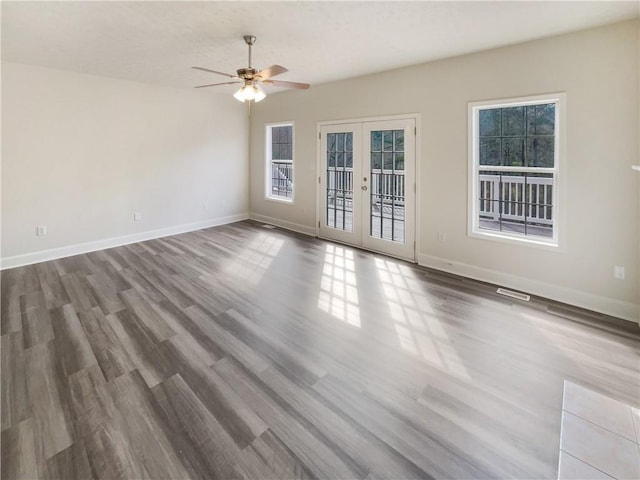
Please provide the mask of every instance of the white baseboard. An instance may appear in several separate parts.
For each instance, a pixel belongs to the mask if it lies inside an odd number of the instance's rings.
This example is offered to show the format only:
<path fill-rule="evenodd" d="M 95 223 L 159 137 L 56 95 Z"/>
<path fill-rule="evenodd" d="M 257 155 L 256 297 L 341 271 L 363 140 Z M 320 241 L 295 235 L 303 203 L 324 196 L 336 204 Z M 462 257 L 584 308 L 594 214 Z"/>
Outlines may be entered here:
<path fill-rule="evenodd" d="M 249 219 L 249 213 L 242 213 L 203 221 L 158 229 L 149 231 L 77 244 L 8 257 L 0 258 L 0 269 L 3 270 L 56 259 L 134 243 L 203 229 Z"/>
<path fill-rule="evenodd" d="M 311 236 L 316 236 L 316 228 L 279 219 L 258 214 L 254 213 L 250 213 L 250 218 L 257 221 L 273 225 L 289 230 L 299 233 Z"/>
<path fill-rule="evenodd" d="M 418 259 L 419 265 L 506 287 L 590 310 L 634 322 L 640 324 L 640 305 L 611 298 L 587 293 L 572 289 L 514 275 L 424 254 L 419 254 Z"/>

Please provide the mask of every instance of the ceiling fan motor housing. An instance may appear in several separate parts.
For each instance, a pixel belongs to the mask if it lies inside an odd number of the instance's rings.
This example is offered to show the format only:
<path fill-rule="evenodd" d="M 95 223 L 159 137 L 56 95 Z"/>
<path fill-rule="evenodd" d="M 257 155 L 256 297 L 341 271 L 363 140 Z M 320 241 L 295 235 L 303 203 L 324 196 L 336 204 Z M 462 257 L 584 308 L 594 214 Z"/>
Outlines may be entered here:
<path fill-rule="evenodd" d="M 256 76 L 257 72 L 257 70 L 252 68 L 242 68 L 237 70 L 237 76 L 241 78 L 247 80 L 251 80 Z"/>

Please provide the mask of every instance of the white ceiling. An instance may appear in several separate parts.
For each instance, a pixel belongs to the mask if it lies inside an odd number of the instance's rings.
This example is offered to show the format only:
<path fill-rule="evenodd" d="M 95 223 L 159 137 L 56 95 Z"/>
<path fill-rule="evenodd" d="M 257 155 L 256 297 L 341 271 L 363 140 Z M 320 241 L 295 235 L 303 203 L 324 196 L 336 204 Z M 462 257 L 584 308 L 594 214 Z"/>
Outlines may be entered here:
<path fill-rule="evenodd" d="M 225 80 L 218 76 L 190 69 L 194 65 L 232 73 L 247 64 L 247 51 L 241 35 L 254 33 L 258 38 L 253 54 L 254 66 L 259 68 L 274 64 L 285 65 L 291 71 L 277 78 L 316 84 L 367 74 L 628 19 L 639 16 L 639 1 L 558 2 L 554 1 L 510 2 L 486 1 L 462 2 L 449 1 L 439 2 L 301 2 L 144 2 L 12 2 L 2 1 L 2 55 L 4 60 L 177 87 L 188 87 Z"/>

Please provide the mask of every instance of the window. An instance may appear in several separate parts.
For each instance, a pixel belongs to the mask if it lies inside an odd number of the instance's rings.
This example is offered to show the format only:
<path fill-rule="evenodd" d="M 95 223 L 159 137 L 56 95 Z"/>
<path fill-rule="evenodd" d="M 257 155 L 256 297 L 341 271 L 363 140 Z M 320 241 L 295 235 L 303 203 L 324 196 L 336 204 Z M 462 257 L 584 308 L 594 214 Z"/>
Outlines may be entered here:
<path fill-rule="evenodd" d="M 488 102 L 473 103 L 469 105 L 470 155 L 470 235 L 502 240 L 554 246 L 558 246 L 560 165 L 563 155 L 562 148 L 564 95 L 549 95 Z"/>
<path fill-rule="evenodd" d="M 266 195 L 268 199 L 278 200 L 288 202 L 293 202 L 294 187 L 293 166 L 293 124 L 289 123 L 285 124 L 279 124 L 267 125 L 266 130 Z"/>

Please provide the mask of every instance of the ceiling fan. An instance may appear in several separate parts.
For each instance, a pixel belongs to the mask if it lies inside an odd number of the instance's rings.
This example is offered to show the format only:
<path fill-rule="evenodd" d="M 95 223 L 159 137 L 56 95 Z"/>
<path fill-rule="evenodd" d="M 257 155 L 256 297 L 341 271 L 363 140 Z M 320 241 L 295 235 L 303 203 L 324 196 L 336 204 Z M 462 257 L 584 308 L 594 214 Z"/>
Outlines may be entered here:
<path fill-rule="evenodd" d="M 194 88 L 203 88 L 222 85 L 244 84 L 234 95 L 236 99 L 243 102 L 252 100 L 258 102 L 265 98 L 266 94 L 260 85 L 263 84 L 296 89 L 308 89 L 311 85 L 304 83 L 292 82 L 288 81 L 272 80 L 272 77 L 279 75 L 288 71 L 285 67 L 278 65 L 274 65 L 258 71 L 252 67 L 252 47 L 256 41 L 256 37 L 252 35 L 244 35 L 243 37 L 248 46 L 248 67 L 238 69 L 236 75 L 225 73 L 201 67 L 192 67 L 192 68 L 228 77 L 234 80 L 233 81 L 218 83 L 197 86 Z"/>

